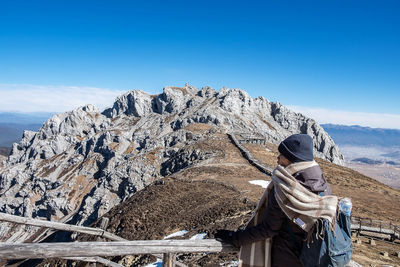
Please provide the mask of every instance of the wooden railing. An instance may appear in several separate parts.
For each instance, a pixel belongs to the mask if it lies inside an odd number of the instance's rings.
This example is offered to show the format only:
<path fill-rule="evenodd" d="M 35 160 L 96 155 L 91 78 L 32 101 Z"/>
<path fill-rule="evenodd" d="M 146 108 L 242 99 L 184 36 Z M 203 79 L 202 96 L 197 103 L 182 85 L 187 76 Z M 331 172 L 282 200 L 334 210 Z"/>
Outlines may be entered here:
<path fill-rule="evenodd" d="M 152 240 L 130 241 L 98 242 L 75 242 L 53 243 L 0 243 L 0 258 L 5 259 L 23 259 L 28 258 L 32 259 L 45 258 L 87 257 L 94 257 L 98 256 L 102 257 L 131 255 L 138 254 L 161 254 L 191 253 L 214 252 L 232 252 L 238 250 L 229 244 L 224 244 L 214 239 L 208 239 L 206 240 Z"/>
<path fill-rule="evenodd" d="M 351 220 L 352 223 L 351 226 L 352 231 L 356 231 L 360 233 L 361 231 L 366 232 L 389 235 L 390 236 L 390 240 L 393 241 L 397 239 L 400 239 L 400 227 L 396 225 L 395 225 L 391 222 L 385 222 L 380 220 L 376 220 L 367 218 L 356 217 L 352 217 Z"/>
<path fill-rule="evenodd" d="M 108 232 L 104 230 L 108 223 L 108 218 L 102 218 L 101 225 L 102 229 L 88 227 L 78 226 L 68 224 L 59 222 L 48 221 L 29 218 L 12 215 L 4 213 L 0 213 L 0 221 L 8 222 L 14 224 L 18 224 L 34 226 L 40 227 L 45 230 L 40 235 L 35 238 L 29 238 L 26 242 L 27 244 L 38 242 L 43 239 L 39 237 L 43 234 L 45 234 L 43 237 L 49 236 L 45 232 L 50 229 L 54 231 L 55 230 L 59 230 L 75 232 L 98 236 L 98 240 L 102 240 L 103 236 L 104 237 L 111 240 L 120 241 L 125 241 L 125 239 Z M 114 267 L 123 267 L 122 265 L 118 264 L 106 259 L 97 256 L 95 257 L 72 257 L 62 258 L 67 260 L 82 261 L 94 263 L 101 263 L 105 266 Z M 1 258 L 0 266 L 4 265 L 6 258 Z M 1 244 L 14 244 L 11 242 L 7 241 L 4 243 L 0 243 Z"/>
<path fill-rule="evenodd" d="M 265 174 L 271 176 L 273 170 L 259 162 L 256 158 L 254 158 L 251 154 L 245 147 L 241 145 L 235 136 L 236 135 L 230 134 L 228 134 L 228 136 L 231 140 L 234 145 L 240 150 L 244 158 L 246 158 L 249 162 L 251 164 L 257 168 L 259 170 Z"/>
<path fill-rule="evenodd" d="M 125 239 L 108 232 L 102 229 L 88 227 L 78 226 L 63 223 L 34 219 L 23 217 L 8 214 L 4 213 L 0 213 L 0 221 L 4 221 L 14 223 L 34 226 L 43 227 L 59 230 L 66 231 L 76 232 L 86 234 L 102 237 L 115 241 L 124 241 Z"/>
<path fill-rule="evenodd" d="M 100 238 L 106 238 L 115 242 L 82 242 L 40 243 L 18 243 L 6 242 L 0 243 L 0 259 L 6 260 L 27 259 L 35 259 L 60 258 L 68 260 L 103 263 L 103 265 L 113 267 L 123 267 L 123 266 L 101 257 L 106 256 L 119 256 L 139 254 L 153 254 L 159 261 L 162 256 L 163 266 L 170 266 L 187 267 L 187 266 L 175 260 L 177 253 L 229 252 L 238 250 L 229 244 L 224 244 L 214 239 L 202 240 L 151 240 L 129 241 L 106 231 L 102 229 L 71 225 L 62 223 L 22 217 L 3 213 L 0 213 L 0 221 L 34 226 L 45 227 L 58 230 L 75 232 L 97 236 Z"/>

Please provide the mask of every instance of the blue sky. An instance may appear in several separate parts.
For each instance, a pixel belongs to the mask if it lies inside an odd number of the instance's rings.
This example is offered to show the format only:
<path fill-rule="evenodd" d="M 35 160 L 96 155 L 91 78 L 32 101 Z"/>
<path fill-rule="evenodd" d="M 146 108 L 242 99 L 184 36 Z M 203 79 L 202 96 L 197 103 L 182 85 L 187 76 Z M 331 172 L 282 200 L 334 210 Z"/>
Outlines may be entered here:
<path fill-rule="evenodd" d="M 321 122 L 328 122 L 390 128 L 400 128 L 400 20 L 400 1 L 166 1 L 53 1 L 15 1 L 2 0 L 0 4 L 0 111 L 65 111 L 83 103 L 93 103 L 100 106 L 112 103 L 116 95 L 131 89 L 141 89 L 150 93 L 159 93 L 167 85 L 183 86 L 187 82 L 197 87 L 210 86 L 217 89 L 224 87 L 245 89 L 252 97 L 263 96 L 272 101 L 278 101 Z"/>

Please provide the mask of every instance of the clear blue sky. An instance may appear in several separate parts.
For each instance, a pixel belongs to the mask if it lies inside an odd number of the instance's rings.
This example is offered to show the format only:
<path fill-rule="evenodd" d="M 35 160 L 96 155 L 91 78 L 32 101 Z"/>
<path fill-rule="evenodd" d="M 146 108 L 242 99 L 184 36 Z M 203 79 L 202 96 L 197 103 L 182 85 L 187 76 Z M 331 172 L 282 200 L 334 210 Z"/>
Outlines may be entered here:
<path fill-rule="evenodd" d="M 187 1 L 60 1 L 34 1 L 2 0 L 0 4 L 0 83 L 2 87 L 0 94 L 5 94 L 8 85 L 67 86 L 104 88 L 121 91 L 140 89 L 153 93 L 161 92 L 163 87 L 169 85 L 183 85 L 187 82 L 197 87 L 208 86 L 218 89 L 222 86 L 245 89 L 252 97 L 261 96 L 273 101 L 278 101 L 286 105 L 360 112 L 400 114 L 400 1 Z"/>

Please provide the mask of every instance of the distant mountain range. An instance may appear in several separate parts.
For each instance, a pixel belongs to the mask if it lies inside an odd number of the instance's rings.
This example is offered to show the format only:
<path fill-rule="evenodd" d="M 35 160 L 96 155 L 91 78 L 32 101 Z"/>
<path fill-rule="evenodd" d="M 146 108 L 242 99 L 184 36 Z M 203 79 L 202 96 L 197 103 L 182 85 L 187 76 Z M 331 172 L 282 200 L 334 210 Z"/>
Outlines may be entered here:
<path fill-rule="evenodd" d="M 400 147 L 400 130 L 392 129 L 373 128 L 354 125 L 355 126 L 349 126 L 330 124 L 320 124 L 328 133 L 337 145 L 342 146 L 346 145 L 368 147 L 372 146 L 387 147 Z"/>
<path fill-rule="evenodd" d="M 352 160 L 352 162 L 356 162 L 361 163 L 373 165 L 381 164 L 398 165 L 400 165 L 396 162 L 392 161 L 390 161 L 374 160 L 369 158 L 363 157 L 361 158 L 357 158 Z"/>
<path fill-rule="evenodd" d="M 379 181 L 395 188 L 400 188 L 400 173 L 399 169 L 400 163 L 400 130 L 390 129 L 384 129 L 355 126 L 348 126 L 328 124 L 322 125 L 337 145 L 345 157 L 346 161 L 346 166 Z"/>
<path fill-rule="evenodd" d="M 32 124 L 42 124 L 55 114 L 56 113 L 40 112 L 23 113 L 17 112 L 0 112 L 0 123 L 8 123 L 23 124 L 27 125 Z"/>
<path fill-rule="evenodd" d="M 26 130 L 36 131 L 43 125 L 41 124 L 35 123 L 37 124 L 30 124 L 10 123 L 0 123 L 0 147 L 7 147 L 7 148 L 11 147 L 14 142 L 18 142 L 22 139 L 23 131 Z"/>
<path fill-rule="evenodd" d="M 394 152 L 383 154 L 381 155 L 383 156 L 396 159 L 400 160 L 400 151 L 396 151 Z"/>
<path fill-rule="evenodd" d="M 37 131 L 43 124 L 46 121 L 54 114 L 50 113 L 20 113 L 4 112 L 0 112 L 0 147 L 7 148 L 11 148 L 12 144 L 21 140 L 24 130 Z M 4 154 L 3 152 L 9 150 L 0 150 L 0 154 Z"/>

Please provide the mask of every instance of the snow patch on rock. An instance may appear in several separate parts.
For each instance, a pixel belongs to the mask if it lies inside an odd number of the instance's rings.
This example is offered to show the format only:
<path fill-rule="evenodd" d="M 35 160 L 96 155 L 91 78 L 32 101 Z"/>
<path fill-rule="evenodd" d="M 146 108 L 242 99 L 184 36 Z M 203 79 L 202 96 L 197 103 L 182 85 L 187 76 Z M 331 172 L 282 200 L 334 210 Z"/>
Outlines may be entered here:
<path fill-rule="evenodd" d="M 186 230 L 181 230 L 176 232 L 175 232 L 164 237 L 163 239 L 168 239 L 174 237 L 179 237 L 183 236 L 187 233 L 189 232 Z"/>

